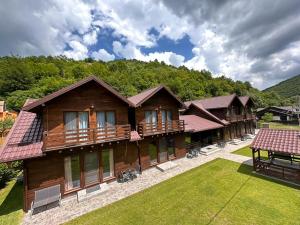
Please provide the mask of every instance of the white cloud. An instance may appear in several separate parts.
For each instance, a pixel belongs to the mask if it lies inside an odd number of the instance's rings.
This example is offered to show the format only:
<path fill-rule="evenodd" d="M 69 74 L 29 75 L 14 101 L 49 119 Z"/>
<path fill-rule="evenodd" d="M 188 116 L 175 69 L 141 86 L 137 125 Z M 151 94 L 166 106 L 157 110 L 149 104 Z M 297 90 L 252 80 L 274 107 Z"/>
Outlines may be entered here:
<path fill-rule="evenodd" d="M 84 59 L 88 57 L 87 52 L 88 54 L 88 50 L 87 47 L 83 45 L 83 44 L 78 41 L 72 40 L 69 44 L 72 49 L 73 50 L 64 51 L 64 53 L 63 54 L 69 58 L 74 58 L 72 59 L 79 60 Z"/>
<path fill-rule="evenodd" d="M 91 32 L 86 33 L 83 37 L 83 43 L 87 45 L 93 45 L 97 43 L 97 39 L 99 30 L 97 27 L 96 29 L 91 31 Z"/>
<path fill-rule="evenodd" d="M 90 55 L 94 58 L 98 60 L 99 60 L 106 61 L 104 62 L 110 61 L 115 59 L 115 56 L 113 54 L 109 54 L 105 49 L 100 49 L 97 51 L 95 51 Z"/>

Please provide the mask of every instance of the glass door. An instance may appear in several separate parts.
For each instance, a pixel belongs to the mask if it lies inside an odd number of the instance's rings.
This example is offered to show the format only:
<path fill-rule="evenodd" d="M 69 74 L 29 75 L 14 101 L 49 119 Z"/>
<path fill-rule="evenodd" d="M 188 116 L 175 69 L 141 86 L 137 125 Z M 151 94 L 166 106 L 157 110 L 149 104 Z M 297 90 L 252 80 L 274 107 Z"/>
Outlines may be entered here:
<path fill-rule="evenodd" d="M 150 160 L 150 165 L 154 165 L 157 164 L 158 160 L 157 159 L 157 146 L 155 142 L 154 141 L 150 143 L 148 147 L 148 151 Z"/>
<path fill-rule="evenodd" d="M 78 154 L 73 156 L 69 156 L 64 158 L 64 162 L 65 178 L 65 190 L 68 191 L 80 187 L 80 162 Z"/>
<path fill-rule="evenodd" d="M 113 149 L 105 149 L 103 150 L 102 151 L 102 157 L 103 175 L 103 180 L 105 180 L 109 178 L 114 176 L 114 164 L 113 153 Z"/>
<path fill-rule="evenodd" d="M 116 135 L 115 120 L 115 112 L 111 111 L 107 111 L 109 112 L 106 112 L 107 125 L 108 133 L 108 137 L 115 137 Z"/>
<path fill-rule="evenodd" d="M 79 130 L 79 141 L 87 141 L 88 139 L 88 112 L 80 112 L 78 113 L 79 121 L 79 126 L 78 124 Z"/>
<path fill-rule="evenodd" d="M 146 130 L 152 132 L 156 132 L 157 130 L 157 112 L 154 110 L 150 111 L 146 111 L 145 114 L 145 119 L 146 125 L 145 125 Z"/>
<path fill-rule="evenodd" d="M 168 160 L 168 156 L 167 141 L 166 137 L 162 137 L 161 139 L 160 137 L 159 144 L 159 161 L 160 163 L 164 162 Z"/>
<path fill-rule="evenodd" d="M 89 152 L 91 153 L 86 153 L 84 156 L 84 169 L 85 185 L 93 184 L 99 182 L 99 166 L 98 153 L 96 152 Z"/>
<path fill-rule="evenodd" d="M 77 140 L 77 113 L 75 112 L 65 112 L 64 114 L 65 138 L 65 142 L 69 143 L 72 142 L 76 142 Z"/>

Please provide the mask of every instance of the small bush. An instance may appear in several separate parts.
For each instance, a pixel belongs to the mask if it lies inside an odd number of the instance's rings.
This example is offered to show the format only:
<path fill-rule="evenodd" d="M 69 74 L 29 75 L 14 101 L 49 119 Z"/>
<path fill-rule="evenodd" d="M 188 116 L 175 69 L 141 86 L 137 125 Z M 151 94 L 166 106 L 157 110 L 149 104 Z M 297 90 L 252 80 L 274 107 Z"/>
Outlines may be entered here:
<path fill-rule="evenodd" d="M 9 168 L 7 164 L 1 163 L 0 164 L 0 188 L 4 187 L 9 180 L 15 176 L 15 174 L 13 170 Z"/>
<path fill-rule="evenodd" d="M 265 122 L 271 122 L 273 119 L 273 114 L 271 113 L 266 113 L 262 116 L 262 120 Z"/>

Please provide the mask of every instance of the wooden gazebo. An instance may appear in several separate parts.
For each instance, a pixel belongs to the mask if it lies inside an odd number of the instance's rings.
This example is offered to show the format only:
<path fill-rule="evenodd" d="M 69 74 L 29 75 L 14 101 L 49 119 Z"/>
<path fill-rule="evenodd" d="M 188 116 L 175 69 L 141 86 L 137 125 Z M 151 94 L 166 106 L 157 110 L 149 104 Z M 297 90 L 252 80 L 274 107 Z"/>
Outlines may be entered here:
<path fill-rule="evenodd" d="M 251 146 L 253 159 L 253 163 L 254 171 L 267 175 L 290 181 L 294 183 L 300 184 L 300 130 L 288 130 L 266 129 L 261 129 L 254 140 Z M 268 153 L 266 154 L 262 154 L 262 150 Z"/>

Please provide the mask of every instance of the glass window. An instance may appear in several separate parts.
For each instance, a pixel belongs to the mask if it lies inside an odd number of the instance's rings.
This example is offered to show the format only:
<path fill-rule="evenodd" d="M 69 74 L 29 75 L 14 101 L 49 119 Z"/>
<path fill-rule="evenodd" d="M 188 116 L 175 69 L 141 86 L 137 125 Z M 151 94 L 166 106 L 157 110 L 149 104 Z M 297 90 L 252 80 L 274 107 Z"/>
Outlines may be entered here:
<path fill-rule="evenodd" d="M 169 138 L 167 139 L 167 143 L 168 155 L 170 156 L 174 156 L 175 154 L 175 143 L 174 138 Z"/>
<path fill-rule="evenodd" d="M 88 112 L 79 112 L 78 114 L 79 122 L 79 126 L 78 124 L 79 131 L 80 141 L 83 141 L 88 140 Z"/>
<path fill-rule="evenodd" d="M 85 181 L 85 185 L 91 184 L 95 183 L 99 181 L 99 166 L 98 153 L 96 152 L 89 152 L 91 153 L 86 153 L 84 156 L 84 169 Z"/>
<path fill-rule="evenodd" d="M 150 164 L 152 165 L 157 163 L 157 146 L 155 142 L 154 141 L 150 143 L 148 147 L 148 149 L 150 160 Z"/>
<path fill-rule="evenodd" d="M 103 179 L 104 179 L 115 176 L 114 175 L 114 168 L 113 153 L 113 149 L 104 149 L 106 150 L 102 150 L 102 156 L 103 174 Z"/>
<path fill-rule="evenodd" d="M 167 161 L 168 157 L 167 146 L 167 141 L 166 137 L 163 137 L 159 139 L 159 158 L 160 162 L 162 162 Z"/>
<path fill-rule="evenodd" d="M 65 157 L 64 161 L 65 177 L 65 189 L 68 190 L 72 190 L 72 189 L 80 187 L 80 163 L 78 154 L 73 156 Z"/>

